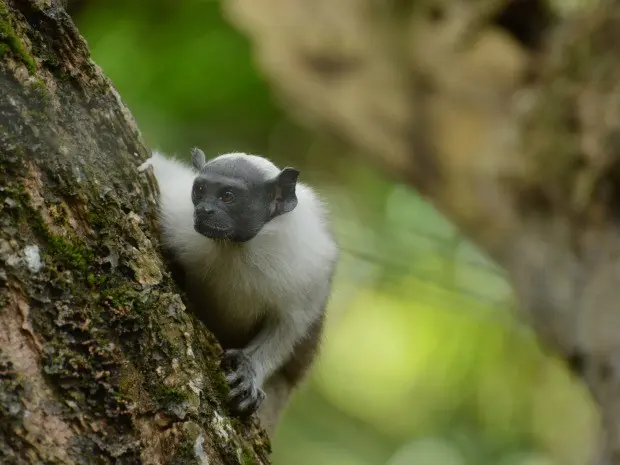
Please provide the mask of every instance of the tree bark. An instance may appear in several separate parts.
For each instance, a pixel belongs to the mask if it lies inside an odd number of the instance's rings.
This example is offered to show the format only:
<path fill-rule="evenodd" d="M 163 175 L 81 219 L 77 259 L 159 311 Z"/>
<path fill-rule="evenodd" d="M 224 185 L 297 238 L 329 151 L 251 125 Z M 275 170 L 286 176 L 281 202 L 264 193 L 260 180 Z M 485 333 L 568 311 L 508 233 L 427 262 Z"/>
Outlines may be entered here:
<path fill-rule="evenodd" d="M 620 239 L 618 221 L 620 202 L 620 66 L 617 47 L 620 42 L 620 1 L 571 2 L 535 0 L 442 1 L 386 0 L 227 0 L 223 3 L 230 18 L 252 41 L 257 61 L 291 112 L 310 125 L 336 132 L 388 173 L 416 188 L 507 270 L 524 315 L 537 332 L 542 343 L 564 358 L 575 374 L 584 380 L 600 408 L 605 433 L 601 439 L 601 456 L 593 458 L 592 463 L 620 464 Z"/>
<path fill-rule="evenodd" d="M 0 464 L 263 464 L 268 462 L 269 441 L 254 421 L 244 424 L 229 418 L 222 404 L 227 388 L 217 363 L 221 350 L 211 334 L 189 314 L 160 256 L 154 222 L 156 184 L 151 175 L 137 173 L 136 167 L 148 157 L 134 120 L 101 70 L 90 60 L 87 45 L 64 10 L 53 0 L 0 0 Z"/>

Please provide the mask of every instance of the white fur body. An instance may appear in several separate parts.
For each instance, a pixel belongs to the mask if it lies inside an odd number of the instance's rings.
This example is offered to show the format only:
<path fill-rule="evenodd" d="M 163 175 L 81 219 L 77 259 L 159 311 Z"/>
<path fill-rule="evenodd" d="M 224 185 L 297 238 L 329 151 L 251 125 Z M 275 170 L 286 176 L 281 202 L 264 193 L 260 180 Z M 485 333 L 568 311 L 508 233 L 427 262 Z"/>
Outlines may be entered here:
<path fill-rule="evenodd" d="M 296 188 L 298 203 L 295 209 L 268 222 L 254 239 L 242 244 L 231 244 L 206 238 L 194 230 L 194 206 L 190 198 L 193 182 L 198 173 L 189 166 L 155 151 L 143 167 L 152 166 L 160 189 L 160 221 L 163 242 L 183 267 L 198 298 L 208 302 L 215 301 L 218 315 L 214 316 L 220 327 L 241 335 L 248 333 L 257 323 L 266 317 L 271 321 L 277 322 L 248 344 L 247 350 L 251 355 L 259 386 L 263 386 L 290 357 L 296 344 L 306 336 L 312 323 L 323 316 L 324 308 L 329 294 L 333 269 L 338 256 L 338 249 L 330 233 L 327 211 L 323 203 L 309 186 L 298 182 Z M 271 178 L 277 176 L 280 170 L 266 158 L 235 153 L 220 157 L 247 157 Z M 266 388 L 268 403 L 270 393 Z"/>

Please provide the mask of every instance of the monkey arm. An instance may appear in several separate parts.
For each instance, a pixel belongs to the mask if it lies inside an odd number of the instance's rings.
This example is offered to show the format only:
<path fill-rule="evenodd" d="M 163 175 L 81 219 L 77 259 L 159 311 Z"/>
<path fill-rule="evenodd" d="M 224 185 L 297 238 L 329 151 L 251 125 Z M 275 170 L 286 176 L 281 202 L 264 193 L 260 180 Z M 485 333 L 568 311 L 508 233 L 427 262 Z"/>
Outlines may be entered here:
<path fill-rule="evenodd" d="M 222 368 L 227 372 L 226 379 L 231 389 L 228 396 L 230 407 L 233 413 L 241 415 L 251 414 L 259 408 L 265 396 L 264 388 L 273 374 L 281 373 L 293 384 L 299 380 L 315 356 L 315 349 L 321 334 L 323 320 L 333 273 L 333 267 L 326 270 L 316 269 L 302 277 L 301 286 L 291 286 L 284 292 L 272 300 L 274 306 L 265 314 L 257 333 L 245 347 L 227 350 L 222 361 Z M 269 395 L 281 395 L 273 391 Z"/>
<path fill-rule="evenodd" d="M 308 334 L 309 326 L 321 315 L 304 309 L 290 310 L 285 314 L 266 319 L 263 328 L 257 335 L 243 350 L 250 360 L 255 373 L 255 380 L 258 386 L 262 386 L 265 381 L 280 367 L 284 364 L 293 351 L 296 344 Z"/>
<path fill-rule="evenodd" d="M 322 316 L 323 306 L 318 303 L 325 301 L 321 300 L 301 301 L 297 300 L 296 305 L 292 305 L 266 316 L 257 335 L 243 349 L 232 349 L 225 352 L 223 363 L 223 368 L 228 372 L 226 379 L 231 387 L 229 397 L 233 411 L 241 413 L 250 413 L 256 410 L 264 398 L 263 386 L 270 377 L 284 366 L 293 353 L 297 345 L 307 337 L 319 337 L 311 328 Z"/>

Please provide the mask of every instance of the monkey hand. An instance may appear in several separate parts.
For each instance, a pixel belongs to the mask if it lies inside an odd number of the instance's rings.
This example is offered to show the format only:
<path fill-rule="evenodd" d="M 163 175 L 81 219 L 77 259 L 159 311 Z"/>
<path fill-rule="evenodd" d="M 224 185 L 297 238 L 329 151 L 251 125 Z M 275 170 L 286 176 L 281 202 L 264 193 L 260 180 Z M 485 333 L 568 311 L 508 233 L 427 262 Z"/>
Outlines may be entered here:
<path fill-rule="evenodd" d="M 231 389 L 228 397 L 229 405 L 233 414 L 240 416 L 249 416 L 257 410 L 265 396 L 264 393 L 257 383 L 255 372 L 250 360 L 243 350 L 232 349 L 225 351 L 221 366 L 226 373 L 226 379 Z"/>

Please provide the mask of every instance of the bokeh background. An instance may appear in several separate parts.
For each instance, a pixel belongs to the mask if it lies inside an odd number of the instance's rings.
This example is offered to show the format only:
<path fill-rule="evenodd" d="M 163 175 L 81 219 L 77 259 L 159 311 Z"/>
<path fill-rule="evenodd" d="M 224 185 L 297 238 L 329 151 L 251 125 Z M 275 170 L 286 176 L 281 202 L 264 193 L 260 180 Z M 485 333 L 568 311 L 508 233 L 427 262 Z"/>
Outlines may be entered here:
<path fill-rule="evenodd" d="M 597 421 L 585 390 L 573 381 L 564 368 L 537 345 L 531 333 L 512 316 L 513 296 L 504 275 L 442 216 L 407 187 L 392 182 L 352 153 L 336 138 L 306 130 L 288 119 L 254 64 L 248 42 L 226 22 L 216 0 L 86 0 L 73 3 L 74 18 L 89 43 L 94 60 L 105 70 L 136 118 L 148 145 L 189 160 L 189 148 L 198 146 L 211 156 L 236 150 L 266 155 L 279 164 L 301 168 L 303 181 L 312 183 L 330 203 L 341 253 L 322 354 L 306 384 L 295 395 L 273 442 L 275 465 L 534 465 L 583 463 L 590 453 Z"/>

